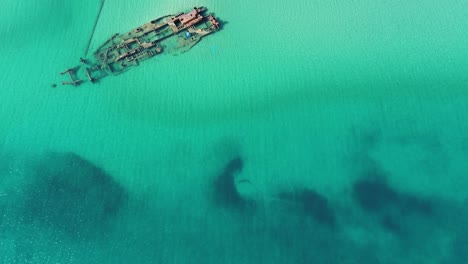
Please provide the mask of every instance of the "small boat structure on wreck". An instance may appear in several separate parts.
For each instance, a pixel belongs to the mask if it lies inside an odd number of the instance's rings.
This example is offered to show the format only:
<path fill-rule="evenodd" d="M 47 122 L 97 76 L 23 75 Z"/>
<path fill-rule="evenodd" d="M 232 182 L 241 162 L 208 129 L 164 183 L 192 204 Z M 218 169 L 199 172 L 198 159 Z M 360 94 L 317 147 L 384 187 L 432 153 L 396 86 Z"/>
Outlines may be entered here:
<path fill-rule="evenodd" d="M 62 85 L 70 85 L 77 86 L 86 81 L 95 82 L 100 79 L 109 75 L 116 75 L 121 73 L 145 60 L 160 54 L 165 53 L 176 55 L 187 51 L 200 41 L 204 37 L 219 30 L 221 25 L 218 19 L 211 14 L 205 14 L 207 10 L 205 7 L 196 7 L 189 12 L 172 15 L 164 16 L 151 21 L 124 34 L 115 34 L 98 48 L 94 53 L 94 58 L 90 59 L 80 58 L 81 65 L 66 70 L 60 73 L 69 77 L 70 81 L 62 81 Z M 79 79 L 81 75 L 85 79 Z"/>

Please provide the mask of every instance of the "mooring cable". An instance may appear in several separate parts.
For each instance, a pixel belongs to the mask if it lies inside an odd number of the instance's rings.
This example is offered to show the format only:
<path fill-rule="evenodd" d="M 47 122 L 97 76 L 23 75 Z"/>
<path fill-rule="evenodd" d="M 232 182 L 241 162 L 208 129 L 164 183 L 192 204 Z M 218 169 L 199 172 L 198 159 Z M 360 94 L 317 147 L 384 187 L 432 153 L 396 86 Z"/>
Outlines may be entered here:
<path fill-rule="evenodd" d="M 98 13 L 93 26 L 92 32 L 87 44 L 85 53 L 84 57 L 86 58 L 87 55 L 90 47 L 91 42 L 93 38 L 97 25 L 102 11 L 105 1 L 106 0 L 101 0 L 101 2 Z"/>

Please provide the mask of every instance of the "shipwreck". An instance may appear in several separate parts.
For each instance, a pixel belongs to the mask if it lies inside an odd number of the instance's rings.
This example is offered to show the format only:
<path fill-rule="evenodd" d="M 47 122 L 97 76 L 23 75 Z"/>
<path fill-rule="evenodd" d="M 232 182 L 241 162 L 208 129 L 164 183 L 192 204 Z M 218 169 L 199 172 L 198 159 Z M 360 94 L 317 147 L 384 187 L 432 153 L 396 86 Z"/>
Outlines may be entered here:
<path fill-rule="evenodd" d="M 101 45 L 94 53 L 92 58 L 80 58 L 80 64 L 75 67 L 67 69 L 60 74 L 70 77 L 68 81 L 62 81 L 62 85 L 70 85 L 77 86 L 88 81 L 93 83 L 107 76 L 120 74 L 143 61 L 164 53 L 177 55 L 187 51 L 199 42 L 202 38 L 219 30 L 221 24 L 213 14 L 206 14 L 208 10 L 204 7 L 196 7 L 190 12 L 164 16 L 151 21 L 123 34 L 115 34 Z"/>

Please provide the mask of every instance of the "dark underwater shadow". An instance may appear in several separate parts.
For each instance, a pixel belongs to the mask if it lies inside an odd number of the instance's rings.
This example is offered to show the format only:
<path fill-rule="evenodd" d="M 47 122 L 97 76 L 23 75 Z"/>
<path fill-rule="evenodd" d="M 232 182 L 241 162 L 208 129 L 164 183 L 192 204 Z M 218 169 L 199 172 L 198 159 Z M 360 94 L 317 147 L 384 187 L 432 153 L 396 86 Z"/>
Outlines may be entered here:
<path fill-rule="evenodd" d="M 370 162 L 371 166 L 365 176 L 355 181 L 352 186 L 352 198 L 358 207 L 365 212 L 376 217 L 379 224 L 383 229 L 393 234 L 408 238 L 419 228 L 413 225 L 419 222 L 419 227 L 424 228 L 432 224 L 431 221 L 437 217 L 437 207 L 435 201 L 431 199 L 406 192 L 400 191 L 390 186 L 386 180 L 390 176 L 380 168 L 376 162 Z"/>
<path fill-rule="evenodd" d="M 290 192 L 282 192 L 278 194 L 279 199 L 288 203 L 288 205 L 295 205 L 297 210 L 296 211 L 301 213 L 312 218 L 318 223 L 333 228 L 337 226 L 336 216 L 332 208 L 329 203 L 327 198 L 314 190 L 303 188 L 305 189 L 300 189 Z"/>
<path fill-rule="evenodd" d="M 376 212 L 391 209 L 395 209 L 403 214 L 417 214 L 431 216 L 434 209 L 432 204 L 429 200 L 410 194 L 397 191 L 392 188 L 383 180 L 375 180 L 377 179 L 369 180 L 363 179 L 355 182 L 353 186 L 353 192 L 354 198 L 358 203 L 360 207 L 369 212 Z"/>
<path fill-rule="evenodd" d="M 242 172 L 244 165 L 244 160 L 240 157 L 234 157 L 226 164 L 222 170 L 216 177 L 213 183 L 213 200 L 216 206 L 224 208 L 235 209 L 241 209 L 241 210 L 250 208 L 251 210 L 254 206 L 254 202 L 242 196 L 239 192 L 237 184 L 241 182 L 247 180 L 240 180 L 237 178 L 238 174 Z"/>
<path fill-rule="evenodd" d="M 112 222 L 126 205 L 128 198 L 127 191 L 104 170 L 91 162 L 74 153 L 52 153 L 37 162 L 33 169 L 33 177 L 25 191 L 23 205 L 20 211 L 26 224 L 38 224 L 43 227 L 63 233 L 75 238 L 99 236 L 98 234 L 103 234 L 110 230 Z"/>

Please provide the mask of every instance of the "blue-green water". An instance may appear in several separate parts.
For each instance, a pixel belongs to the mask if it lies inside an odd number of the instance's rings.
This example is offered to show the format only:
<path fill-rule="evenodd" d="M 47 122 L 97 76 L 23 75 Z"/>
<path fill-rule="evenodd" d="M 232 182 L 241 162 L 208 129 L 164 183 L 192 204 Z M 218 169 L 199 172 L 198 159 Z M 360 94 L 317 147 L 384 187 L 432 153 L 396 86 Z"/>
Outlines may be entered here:
<path fill-rule="evenodd" d="M 106 0 L 90 46 L 92 51 L 115 32 L 122 33 L 162 15 L 191 10 L 192 6 L 203 5 L 225 22 L 221 31 L 202 40 L 191 51 L 179 56 L 160 55 L 117 77 L 108 77 L 94 85 L 87 83 L 78 87 L 50 86 L 63 80 L 59 72 L 78 63 L 84 52 L 102 1 L 4 0 L 0 12 L 1 55 L 0 74 L 0 263 L 445 263 L 465 263 L 468 258 L 468 22 L 466 1 L 296 1 L 192 1 Z"/>

